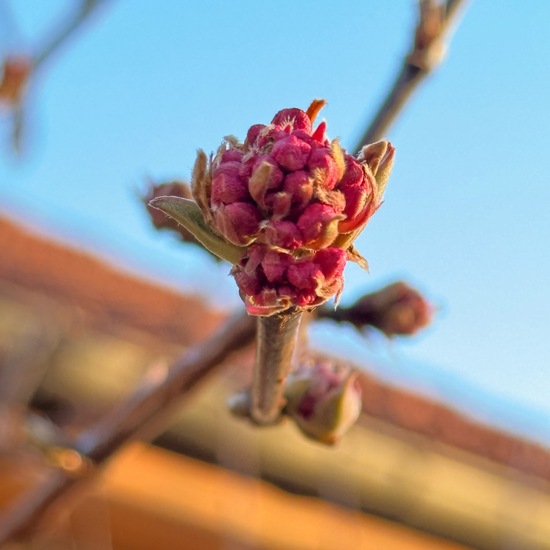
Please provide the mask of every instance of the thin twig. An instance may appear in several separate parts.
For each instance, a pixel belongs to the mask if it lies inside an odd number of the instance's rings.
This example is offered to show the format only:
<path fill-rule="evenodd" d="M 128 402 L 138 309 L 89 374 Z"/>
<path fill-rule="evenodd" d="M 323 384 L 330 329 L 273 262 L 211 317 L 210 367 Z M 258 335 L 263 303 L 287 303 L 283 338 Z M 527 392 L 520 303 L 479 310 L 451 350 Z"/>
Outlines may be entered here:
<path fill-rule="evenodd" d="M 51 58 L 67 41 L 89 18 L 97 9 L 108 0 L 83 0 L 80 7 L 74 14 L 61 24 L 49 41 L 36 53 L 30 58 L 31 68 L 31 77 L 43 66 L 45 62 Z M 15 152 L 19 154 L 23 151 L 26 122 L 26 114 L 27 108 L 24 95 L 22 95 L 13 107 L 11 115 L 11 141 Z"/>
<path fill-rule="evenodd" d="M 0 546 L 16 537 L 21 536 L 34 526 L 41 515 L 52 502 L 63 495 L 81 479 L 80 473 L 94 472 L 86 466 L 90 464 L 100 465 L 110 457 L 125 443 L 134 438 L 150 439 L 165 427 L 166 417 L 181 397 L 186 395 L 198 385 L 211 371 L 231 354 L 252 342 L 255 331 L 255 320 L 244 313 L 227 320 L 215 335 L 207 341 L 190 349 L 163 375 L 148 377 L 143 385 L 95 426 L 80 434 L 65 454 L 73 458 L 70 468 L 61 461 L 58 469 L 53 470 L 41 485 L 33 488 L 4 513 L 0 522 Z M 76 470 L 71 466 L 76 461 L 85 467 Z"/>
<path fill-rule="evenodd" d="M 396 119 L 418 85 L 439 65 L 443 58 L 443 39 L 449 36 L 451 28 L 455 22 L 461 9 L 465 6 L 468 0 L 448 0 L 443 5 L 433 0 L 419 0 L 419 7 L 420 15 L 411 52 L 407 54 L 391 88 L 370 124 L 362 135 L 354 149 L 357 154 L 364 145 L 380 140 L 384 136 L 391 125 Z"/>
<path fill-rule="evenodd" d="M 279 418 L 284 404 L 283 393 L 285 380 L 291 368 L 302 313 L 293 311 L 267 317 L 258 317 L 256 360 L 254 369 L 251 396 L 251 408 L 250 412 L 252 420 L 258 424 L 267 425 L 275 423 Z"/>
<path fill-rule="evenodd" d="M 84 24 L 96 9 L 106 2 L 106 0 L 83 0 L 82 4 L 75 14 L 68 19 L 56 32 L 54 35 L 38 53 L 33 56 L 33 67 L 34 71 L 59 50 L 62 45 Z"/>

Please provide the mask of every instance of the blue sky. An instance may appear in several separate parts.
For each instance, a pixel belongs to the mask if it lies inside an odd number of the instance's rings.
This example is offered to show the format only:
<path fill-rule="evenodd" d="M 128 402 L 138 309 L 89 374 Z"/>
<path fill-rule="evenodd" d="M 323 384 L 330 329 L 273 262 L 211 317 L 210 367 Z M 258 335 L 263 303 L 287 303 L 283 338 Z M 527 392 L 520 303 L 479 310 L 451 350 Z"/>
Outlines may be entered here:
<path fill-rule="evenodd" d="M 93 20 L 45 69 L 31 88 L 27 154 L 18 161 L 4 150 L 0 160 L 0 209 L 79 246 L 88 247 L 124 267 L 160 279 L 180 289 L 197 291 L 229 306 L 239 302 L 226 268 L 214 266 L 206 254 L 191 251 L 152 230 L 136 197 L 146 176 L 164 179 L 189 176 L 197 147 L 213 151 L 226 133 L 243 137 L 250 124 L 269 121 L 276 110 L 291 106 L 307 107 L 312 98 L 325 97 L 329 134 L 351 149 L 383 96 L 408 46 L 416 11 L 413 0 L 373 1 L 261 2 L 109 0 Z M 550 232 L 550 167 L 548 161 L 550 114 L 548 69 L 550 4 L 545 0 L 506 2 L 473 0 L 454 36 L 444 65 L 424 84 L 388 136 L 398 150 L 385 203 L 357 243 L 371 265 L 370 275 L 349 266 L 344 303 L 360 293 L 401 277 L 422 288 L 440 309 L 434 325 L 411 342 L 355 344 L 358 352 L 383 357 L 380 367 L 371 367 L 380 376 L 441 398 L 473 415 L 550 443 L 550 375 L 549 366 L 550 256 L 547 249 Z M 0 22 L 0 51 L 12 46 L 32 50 L 73 2 L 17 0 L 10 3 L 19 30 L 6 41 L 6 25 Z M 355 338 L 344 329 L 340 342 Z M 0 137 L 5 139 L 6 130 L 0 121 Z"/>

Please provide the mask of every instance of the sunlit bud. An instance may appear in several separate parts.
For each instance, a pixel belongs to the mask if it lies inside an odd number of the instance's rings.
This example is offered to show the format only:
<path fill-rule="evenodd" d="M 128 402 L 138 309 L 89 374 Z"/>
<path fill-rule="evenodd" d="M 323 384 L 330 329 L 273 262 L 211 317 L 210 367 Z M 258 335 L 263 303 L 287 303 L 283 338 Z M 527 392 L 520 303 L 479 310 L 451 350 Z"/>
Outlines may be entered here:
<path fill-rule="evenodd" d="M 399 281 L 361 298 L 353 305 L 338 312 L 336 316 L 339 319 L 349 321 L 359 328 L 369 325 L 379 329 L 390 337 L 398 335 L 413 335 L 430 323 L 434 314 L 434 310 L 430 303 L 416 290 L 412 288 L 404 282 Z M 331 313 L 326 316 L 331 317 Z"/>
<path fill-rule="evenodd" d="M 304 211 L 297 221 L 297 225 L 302 234 L 304 246 L 317 249 L 324 248 L 331 245 L 338 234 L 338 223 L 344 216 L 340 215 L 333 207 L 320 203 L 311 203 Z"/>
<path fill-rule="evenodd" d="M 204 221 L 197 219 L 195 210 L 185 203 L 165 200 L 154 204 L 188 227 L 197 228 L 213 250 L 224 258 L 235 258 L 233 272 L 248 310 L 253 315 L 271 315 L 292 308 L 313 308 L 341 292 L 343 285 L 343 266 L 348 259 L 365 266 L 366 262 L 353 246 L 353 242 L 380 205 L 393 160 L 393 147 L 385 141 L 365 146 L 357 159 L 346 153 L 337 140 L 328 141 L 324 120 L 314 129 L 313 122 L 325 102 L 316 99 L 306 112 L 296 108 L 284 109 L 276 114 L 270 124 L 258 124 L 251 126 L 243 143 L 233 136 L 226 137 L 216 153 L 209 158 L 202 150 L 198 152 L 192 176 L 192 193 Z M 324 258 L 329 256 L 337 263 L 329 276 Z M 330 250 L 329 255 L 315 255 Z"/>
<path fill-rule="evenodd" d="M 240 202 L 248 200 L 250 196 L 247 183 L 239 174 L 241 163 L 233 160 L 222 163 L 214 172 L 212 182 L 212 204 L 230 204 L 236 202 Z"/>
<path fill-rule="evenodd" d="M 325 444 L 334 444 L 342 437 L 357 420 L 362 410 L 361 393 L 360 387 L 356 379 L 358 374 L 347 368 L 335 365 L 329 362 L 321 360 L 309 365 L 303 365 L 288 377 L 285 389 L 285 396 L 287 400 L 285 411 L 288 416 L 292 418 L 303 433 L 309 437 Z"/>
<path fill-rule="evenodd" d="M 249 247 L 247 254 L 240 263 L 234 267 L 232 272 L 239 287 L 249 313 L 261 311 L 263 315 L 271 315 L 293 306 L 308 308 L 322 304 L 329 298 L 340 293 L 343 286 L 343 272 L 347 258 L 346 252 L 337 248 L 322 249 L 316 252 L 312 251 L 307 255 L 297 259 L 290 253 L 272 249 L 264 245 L 256 244 Z"/>
<path fill-rule="evenodd" d="M 219 206 L 213 213 L 216 226 L 227 240 L 232 243 L 241 246 L 247 245 L 254 241 L 261 219 L 260 211 L 253 205 L 246 202 L 235 202 L 233 203 Z"/>
<path fill-rule="evenodd" d="M 304 141 L 293 135 L 290 135 L 276 142 L 272 150 L 272 155 L 282 169 L 289 171 L 293 171 L 302 169 L 306 166 L 311 149 L 310 145 Z"/>
<path fill-rule="evenodd" d="M 377 186 L 376 193 L 377 199 L 380 200 L 384 191 L 392 169 L 395 151 L 395 148 L 387 141 L 383 140 L 365 146 L 359 154 L 357 160 L 366 164 L 375 178 Z"/>

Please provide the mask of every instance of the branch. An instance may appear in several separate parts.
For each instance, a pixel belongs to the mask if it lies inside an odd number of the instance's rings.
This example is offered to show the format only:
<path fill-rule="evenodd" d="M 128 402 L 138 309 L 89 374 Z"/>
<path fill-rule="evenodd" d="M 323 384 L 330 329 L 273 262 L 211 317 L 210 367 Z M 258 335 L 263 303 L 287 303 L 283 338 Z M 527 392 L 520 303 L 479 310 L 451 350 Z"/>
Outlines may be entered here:
<path fill-rule="evenodd" d="M 256 424 L 267 425 L 276 423 L 280 418 L 282 409 L 284 405 L 284 383 L 291 369 L 292 361 L 297 340 L 302 312 L 292 311 L 267 317 L 258 317 L 257 344 L 256 355 L 251 394 L 251 417 Z"/>
<path fill-rule="evenodd" d="M 23 534 L 36 524 L 41 515 L 52 502 L 63 495 L 80 480 L 90 477 L 96 469 L 91 466 L 101 465 L 125 443 L 134 438 L 150 439 L 164 428 L 167 417 L 181 397 L 186 395 L 231 354 L 252 342 L 255 332 L 255 319 L 243 313 L 228 319 L 213 337 L 207 341 L 191 348 L 168 369 L 162 372 L 154 371 L 129 397 L 114 409 L 95 426 L 81 433 L 70 447 L 60 448 L 51 445 L 45 455 L 57 466 L 40 486 L 33 488 L 4 513 L 0 522 L 0 547 L 5 543 Z"/>
<path fill-rule="evenodd" d="M 22 153 L 26 114 L 26 109 L 24 92 L 28 85 L 29 80 L 45 62 L 51 58 L 67 41 L 89 18 L 94 11 L 107 0 L 82 0 L 79 9 L 54 32 L 53 37 L 36 53 L 30 57 L 21 57 L 25 71 L 14 76 L 11 83 L 6 77 L 7 72 L 5 63 L 3 79 L 0 83 L 0 100 L 6 102 L 6 92 L 5 88 L 11 84 L 11 97 L 8 93 L 7 102 L 11 107 L 11 142 L 16 153 Z M 5 59 L 9 60 L 10 56 Z"/>
<path fill-rule="evenodd" d="M 35 70 L 60 49 L 63 44 L 83 25 L 97 8 L 107 0 L 83 0 L 81 5 L 77 12 L 60 27 L 49 42 L 41 49 L 41 51 L 33 56 L 33 66 Z"/>
<path fill-rule="evenodd" d="M 380 106 L 374 118 L 359 140 L 354 150 L 357 155 L 364 145 L 380 140 L 400 113 L 416 88 L 441 62 L 444 56 L 444 38 L 449 36 L 451 28 L 456 21 L 461 8 L 466 4 L 468 0 L 449 0 L 445 3 L 439 3 L 435 0 L 419 0 L 419 21 L 417 25 L 411 52 L 406 56 L 402 65 L 388 94 Z"/>

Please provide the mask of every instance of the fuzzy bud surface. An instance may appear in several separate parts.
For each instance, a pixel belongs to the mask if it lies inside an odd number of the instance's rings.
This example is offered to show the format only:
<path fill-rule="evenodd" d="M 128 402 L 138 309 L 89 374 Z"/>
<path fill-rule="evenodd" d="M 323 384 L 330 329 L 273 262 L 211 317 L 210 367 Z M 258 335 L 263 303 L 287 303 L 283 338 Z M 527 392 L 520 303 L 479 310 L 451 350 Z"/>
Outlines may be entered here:
<path fill-rule="evenodd" d="M 243 144 L 231 135 L 225 139 L 215 155 L 208 159 L 200 150 L 192 180 L 193 195 L 207 222 L 226 241 L 243 249 L 242 259 L 232 270 L 249 313 L 255 315 L 271 315 L 293 308 L 311 309 L 341 292 L 343 285 L 343 270 L 347 259 L 356 259 L 357 255 L 347 254 L 354 240 L 381 203 L 383 188 L 377 181 L 376 170 L 383 160 L 390 169 L 394 150 L 388 142 L 357 159 L 346 153 L 336 140 L 330 141 L 326 135 L 326 122 L 313 127 L 315 116 L 324 103 L 318 99 L 306 112 L 296 108 L 284 109 L 276 114 L 270 124 L 256 124 L 249 129 Z"/>
<path fill-rule="evenodd" d="M 311 365 L 302 365 L 288 377 L 285 393 L 287 404 L 285 411 L 296 423 L 303 433 L 313 439 L 329 445 L 337 442 L 342 436 L 356 421 L 360 414 L 362 408 L 361 389 L 357 381 L 357 373 L 348 368 L 335 365 L 328 361 L 319 360 Z"/>

